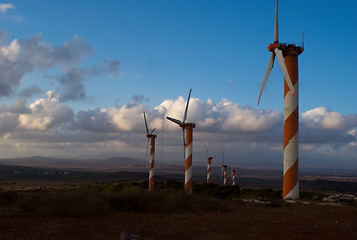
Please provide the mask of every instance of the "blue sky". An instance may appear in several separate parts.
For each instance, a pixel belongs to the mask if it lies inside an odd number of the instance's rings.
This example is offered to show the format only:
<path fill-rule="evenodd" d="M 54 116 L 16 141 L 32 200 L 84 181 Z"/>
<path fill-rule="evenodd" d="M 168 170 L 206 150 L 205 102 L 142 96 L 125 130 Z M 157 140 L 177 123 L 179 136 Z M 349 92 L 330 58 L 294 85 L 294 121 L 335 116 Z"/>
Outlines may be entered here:
<path fill-rule="evenodd" d="M 10 62 L 1 62 L 1 70 L 10 69 L 6 76 L 2 74 L 3 84 L 9 88 L 7 92 L 1 93 L 1 106 L 0 130 L 2 137 L 1 149 L 4 157 L 35 155 L 74 157 L 128 156 L 144 158 L 146 142 L 145 137 L 141 132 L 145 130 L 140 114 L 146 110 L 152 128 L 162 129 L 162 114 L 181 118 L 188 91 L 192 88 L 192 99 L 188 119 L 196 123 L 194 157 L 197 163 L 203 162 L 206 154 L 201 142 L 205 142 L 212 152 L 226 151 L 226 159 L 237 165 L 282 165 L 282 136 L 283 76 L 278 65 L 273 67 L 259 107 L 256 103 L 270 54 L 266 48 L 273 40 L 275 0 L 254 0 L 249 1 L 17 1 L 3 2 L 0 14 L 0 22 L 2 57 Z M 357 45 L 356 15 L 357 5 L 356 1 L 306 1 L 280 0 L 279 5 L 280 42 L 301 43 L 305 31 L 305 50 L 299 57 L 300 161 L 303 166 L 357 166 L 357 145 L 356 141 L 357 109 L 354 105 L 357 73 L 356 61 Z M 182 152 L 180 129 L 165 120 L 164 125 L 164 155 L 166 160 L 179 161 L 177 154 Z"/>

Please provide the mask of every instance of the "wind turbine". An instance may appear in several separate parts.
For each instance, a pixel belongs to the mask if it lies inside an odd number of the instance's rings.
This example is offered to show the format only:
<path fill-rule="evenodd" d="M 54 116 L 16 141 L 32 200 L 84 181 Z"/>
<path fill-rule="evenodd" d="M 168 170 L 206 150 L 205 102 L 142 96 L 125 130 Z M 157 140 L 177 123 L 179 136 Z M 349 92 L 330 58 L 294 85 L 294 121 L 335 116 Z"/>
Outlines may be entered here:
<path fill-rule="evenodd" d="M 209 155 L 211 155 L 208 150 L 205 144 L 203 143 L 208 154 L 209 154 L 207 168 L 207 183 L 211 182 L 210 181 L 211 163 L 212 159 L 216 157 L 212 156 Z"/>
<path fill-rule="evenodd" d="M 182 128 L 183 134 L 183 141 L 185 150 L 184 154 L 185 158 L 185 191 L 189 193 L 193 192 L 192 191 L 192 152 L 193 128 L 195 128 L 195 124 L 193 123 L 186 123 L 188 107 L 192 89 L 190 89 L 188 99 L 186 103 L 186 106 L 184 114 L 183 121 L 178 120 L 170 117 L 167 117 L 167 119 L 177 124 Z M 186 133 L 186 142 L 185 139 L 185 131 Z"/>
<path fill-rule="evenodd" d="M 224 182 L 224 186 L 227 186 L 227 166 L 228 165 L 224 164 L 224 150 L 222 153 L 222 168 L 221 175 L 223 170 L 224 179 L 223 184 Z"/>
<path fill-rule="evenodd" d="M 284 76 L 284 171 L 283 190 L 282 199 L 299 199 L 298 168 L 298 57 L 303 51 L 303 47 L 293 44 L 279 43 L 278 18 L 278 0 L 276 0 L 275 18 L 274 37 L 274 42 L 268 46 L 268 50 L 272 52 L 264 78 L 258 100 L 258 106 L 265 85 L 268 77 L 273 67 L 275 57 L 276 57 Z"/>
<path fill-rule="evenodd" d="M 235 185 L 235 181 L 236 171 L 234 170 L 231 171 L 232 175 L 232 185 L 234 186 Z"/>
<path fill-rule="evenodd" d="M 227 165 L 223 164 L 222 167 L 224 174 L 224 186 L 227 186 Z"/>
<path fill-rule="evenodd" d="M 155 152 L 155 138 L 158 136 L 152 133 L 155 131 L 155 128 L 149 133 L 145 112 L 144 113 L 144 118 L 147 135 L 145 136 L 148 138 L 148 142 L 150 138 L 150 146 L 151 144 L 150 153 L 150 159 L 149 178 L 149 191 L 155 190 L 154 189 L 154 170 Z"/>

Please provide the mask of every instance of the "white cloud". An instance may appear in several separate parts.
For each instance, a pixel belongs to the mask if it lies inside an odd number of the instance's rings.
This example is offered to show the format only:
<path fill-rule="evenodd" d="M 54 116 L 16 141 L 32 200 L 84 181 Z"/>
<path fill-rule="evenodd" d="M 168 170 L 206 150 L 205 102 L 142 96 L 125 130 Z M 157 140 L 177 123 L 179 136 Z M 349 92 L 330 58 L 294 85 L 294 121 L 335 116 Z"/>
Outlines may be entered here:
<path fill-rule="evenodd" d="M 344 116 L 340 113 L 331 111 L 326 108 L 322 107 L 318 107 L 307 111 L 301 114 L 299 136 L 300 134 L 300 142 L 309 143 L 330 144 L 330 148 L 340 148 L 347 144 L 351 142 L 356 141 L 356 136 L 352 133 L 354 133 L 357 126 L 357 115 L 352 114 Z"/>
<path fill-rule="evenodd" d="M 73 111 L 69 108 L 58 103 L 59 94 L 52 91 L 47 91 L 47 98 L 39 99 L 33 103 L 29 105 L 29 113 L 20 114 L 19 117 L 20 127 L 30 130 L 38 130 L 43 131 L 54 125 L 56 126 L 59 124 L 68 122 L 72 119 L 74 115 Z"/>
<path fill-rule="evenodd" d="M 0 48 L 0 56 L 9 60 L 10 61 L 14 62 L 16 59 L 20 51 L 20 45 L 17 39 L 15 39 L 10 43 L 8 47 L 2 46 Z"/>
<path fill-rule="evenodd" d="M 143 158 L 146 144 L 145 129 L 143 112 L 146 112 L 150 130 L 155 128 L 159 143 L 164 135 L 165 154 L 171 159 L 182 158 L 182 136 L 181 129 L 175 124 L 165 119 L 168 115 L 182 120 L 186 100 L 182 96 L 174 100 L 166 100 L 151 110 L 145 104 L 147 97 L 139 95 L 133 97 L 131 102 L 123 106 L 91 109 L 74 114 L 72 109 L 60 102 L 60 93 L 53 91 L 48 91 L 47 96 L 39 99 L 27 105 L 25 100 L 19 100 L 8 106 L 0 104 L 0 132 L 3 137 L 3 143 L 0 143 L 0 148 L 6 148 L 7 152 L 16 151 L 20 154 L 32 153 L 38 155 L 60 154 L 65 151 L 66 157 L 81 155 L 81 152 L 94 156 L 115 156 L 116 154 Z M 191 98 L 187 122 L 193 122 L 197 125 L 194 131 L 195 157 L 201 157 L 205 151 L 201 142 L 207 142 L 211 152 L 227 151 L 227 156 L 236 154 L 242 158 L 249 159 L 250 163 L 258 163 L 259 159 L 270 160 L 273 156 L 275 163 L 282 153 L 283 125 L 283 114 L 277 111 L 269 111 L 257 110 L 247 106 L 243 107 L 226 99 L 216 103 L 211 100 L 203 101 L 197 98 Z M 316 108 L 303 113 L 300 124 L 300 148 L 302 153 L 308 153 L 312 156 L 332 154 L 340 154 L 346 157 L 353 155 L 356 150 L 356 127 L 353 123 L 354 115 L 347 116 L 321 108 Z M 344 129 L 338 122 L 344 122 Z M 162 124 L 164 124 L 164 132 L 162 132 Z"/>
<path fill-rule="evenodd" d="M 255 110 L 248 106 L 243 107 L 226 99 L 222 99 L 219 103 L 215 103 L 209 98 L 206 103 L 196 98 L 191 98 L 188 111 L 188 122 L 193 121 L 201 131 L 218 132 L 243 133 L 267 131 L 282 123 L 283 115 L 277 111 L 271 111 Z M 160 104 L 167 109 L 167 115 L 182 121 L 185 107 L 185 101 L 183 97 L 180 97 L 176 100 L 167 100 Z"/>
<path fill-rule="evenodd" d="M 107 113 L 111 123 L 115 126 L 116 129 L 123 131 L 132 131 L 137 132 L 144 128 L 144 124 L 143 113 L 146 109 L 147 108 L 143 105 L 135 105 L 131 106 L 129 105 L 125 105 L 120 108 L 109 108 L 105 110 L 102 110 Z"/>
<path fill-rule="evenodd" d="M 301 121 L 305 127 L 310 128 L 319 128 L 335 130 L 343 130 L 350 129 L 355 126 L 357 126 L 357 115 L 352 115 L 344 116 L 340 113 L 331 111 L 323 107 L 317 107 L 319 108 L 312 109 L 301 114 Z"/>
<path fill-rule="evenodd" d="M 18 87 L 26 75 L 30 74 L 36 70 L 55 69 L 55 76 L 47 76 L 46 80 L 54 78 L 60 86 L 59 88 L 62 92 L 61 97 L 61 101 L 86 100 L 86 95 L 85 88 L 82 82 L 88 78 L 101 76 L 105 74 L 111 77 L 117 77 L 119 72 L 120 64 L 119 60 L 105 60 L 91 68 L 80 67 L 79 65 L 83 59 L 93 52 L 93 47 L 86 42 L 82 37 L 76 35 L 69 41 L 63 43 L 63 45 L 55 46 L 41 39 L 43 34 L 39 33 L 26 39 L 13 39 L 8 46 L 3 38 L 7 35 L 2 32 L 0 36 L 2 38 L 0 42 L 0 97 L 11 96 L 15 94 Z M 35 86 L 21 91 L 20 95 L 26 97 L 41 93 L 42 90 Z"/>
<path fill-rule="evenodd" d="M 1 4 L 0 5 L 0 10 L 2 13 L 6 13 L 7 11 L 11 9 L 15 9 L 15 6 L 13 4 L 9 3 L 3 3 Z"/>

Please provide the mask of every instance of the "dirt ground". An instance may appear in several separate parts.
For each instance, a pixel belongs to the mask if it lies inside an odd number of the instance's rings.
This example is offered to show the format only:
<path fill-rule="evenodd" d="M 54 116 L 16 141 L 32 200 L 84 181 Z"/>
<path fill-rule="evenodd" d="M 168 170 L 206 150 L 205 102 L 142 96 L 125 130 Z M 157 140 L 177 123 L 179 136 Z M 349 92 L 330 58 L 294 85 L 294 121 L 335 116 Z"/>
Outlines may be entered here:
<path fill-rule="evenodd" d="M 129 213 L 116 213 L 108 216 L 84 218 L 22 218 L 0 219 L 0 239 L 9 240 L 26 239 L 30 240 L 39 239 L 53 240 L 72 239 L 84 240 L 95 239 L 120 239 L 120 235 L 123 230 L 129 231 L 133 239 L 222 239 L 226 240 L 235 239 L 302 239 L 306 240 L 311 239 L 356 239 L 357 233 L 357 206 L 337 206 L 313 204 L 303 204 L 299 203 L 276 206 L 247 203 L 229 202 L 229 211 L 221 212 L 207 212 L 192 214 L 185 213 L 175 214 L 169 214 L 149 213 L 145 214 Z"/>

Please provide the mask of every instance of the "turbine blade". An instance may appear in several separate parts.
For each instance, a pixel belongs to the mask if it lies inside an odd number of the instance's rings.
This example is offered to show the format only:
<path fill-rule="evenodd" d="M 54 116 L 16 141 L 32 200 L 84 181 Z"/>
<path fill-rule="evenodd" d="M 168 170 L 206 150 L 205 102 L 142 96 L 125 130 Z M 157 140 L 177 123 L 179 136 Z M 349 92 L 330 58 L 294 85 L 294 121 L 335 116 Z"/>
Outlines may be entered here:
<path fill-rule="evenodd" d="M 145 112 L 143 112 L 144 116 L 144 118 L 146 129 L 148 135 L 149 133 L 146 117 Z"/>
<path fill-rule="evenodd" d="M 203 141 L 203 144 L 208 154 L 209 156 L 210 154 L 207 148 L 205 143 Z"/>
<path fill-rule="evenodd" d="M 278 21 L 278 0 L 276 0 L 275 18 L 274 36 L 274 42 L 277 43 L 279 42 L 279 36 Z"/>
<path fill-rule="evenodd" d="M 293 96 L 296 94 L 295 89 L 293 85 L 288 72 L 284 61 L 283 55 L 281 50 L 277 48 L 275 48 L 274 51 L 275 53 L 279 64 L 287 83 L 289 87 L 292 92 Z"/>
<path fill-rule="evenodd" d="M 186 105 L 185 111 L 184 115 L 183 122 L 185 122 L 187 118 L 187 114 L 189 103 L 190 98 L 192 89 L 190 89 L 188 99 Z"/>
<path fill-rule="evenodd" d="M 179 120 L 169 117 L 167 117 L 167 119 L 181 126 L 182 124 L 183 123 Z"/>
<path fill-rule="evenodd" d="M 259 96 L 258 101 L 258 106 L 261 98 L 261 96 L 263 91 L 267 80 L 270 73 L 272 69 L 274 64 L 275 54 L 273 53 L 272 52 L 268 65 L 263 81 Z"/>
<path fill-rule="evenodd" d="M 154 134 L 153 133 L 156 129 L 155 128 L 151 131 L 150 135 Z"/>

